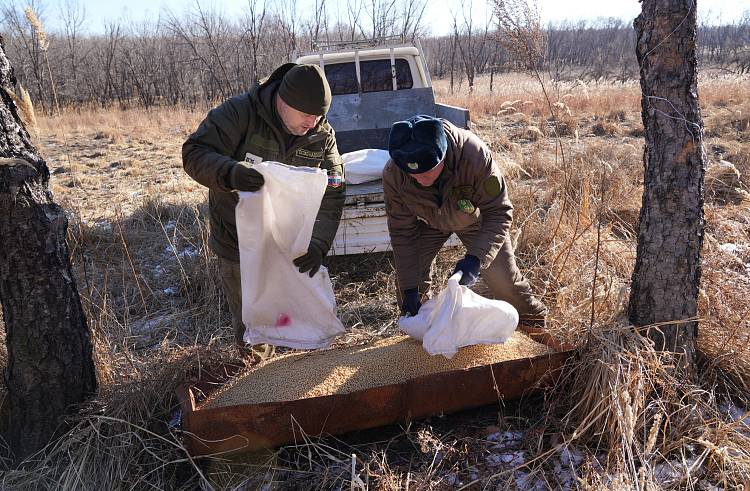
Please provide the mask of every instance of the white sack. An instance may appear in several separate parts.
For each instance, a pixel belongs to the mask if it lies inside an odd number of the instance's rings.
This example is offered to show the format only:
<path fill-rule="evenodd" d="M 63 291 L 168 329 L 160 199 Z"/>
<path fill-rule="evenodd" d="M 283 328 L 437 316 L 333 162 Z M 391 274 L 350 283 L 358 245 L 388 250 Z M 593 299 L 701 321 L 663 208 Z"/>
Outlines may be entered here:
<path fill-rule="evenodd" d="M 258 192 L 241 192 L 236 210 L 236 218 L 240 258 L 242 297 L 242 318 L 246 328 L 243 341 L 250 344 L 266 343 L 300 349 L 313 349 L 327 347 L 334 337 L 344 332 L 344 328 L 337 317 L 334 293 L 327 270 L 322 266 L 312 279 L 308 273 L 300 273 L 292 260 L 307 253 L 313 227 L 327 184 L 327 173 L 319 168 L 294 167 L 275 162 L 263 162 L 252 166 L 264 176 L 265 183 Z"/>
<path fill-rule="evenodd" d="M 347 184 L 358 184 L 381 179 L 384 167 L 390 158 L 388 151 L 379 149 L 363 149 L 341 155 L 343 161 L 345 166 L 345 180 Z"/>
<path fill-rule="evenodd" d="M 423 342 L 424 349 L 432 355 L 440 354 L 452 359 L 460 347 L 477 344 L 502 344 L 514 333 L 519 321 L 519 314 L 512 305 L 504 301 L 484 298 L 466 287 L 458 284 L 462 274 L 458 272 L 449 279 L 447 287 L 423 305 L 416 316 L 399 318 L 398 326 L 409 335 Z"/>

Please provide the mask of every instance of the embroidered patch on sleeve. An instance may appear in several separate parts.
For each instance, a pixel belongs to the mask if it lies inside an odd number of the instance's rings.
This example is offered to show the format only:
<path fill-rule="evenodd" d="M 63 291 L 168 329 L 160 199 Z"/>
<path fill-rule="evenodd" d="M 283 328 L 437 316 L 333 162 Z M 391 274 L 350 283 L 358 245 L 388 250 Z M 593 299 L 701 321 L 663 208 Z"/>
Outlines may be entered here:
<path fill-rule="evenodd" d="M 492 175 L 485 180 L 483 184 L 484 191 L 491 197 L 495 197 L 499 195 L 501 191 L 502 187 L 500 181 L 498 177 L 494 175 Z"/>
<path fill-rule="evenodd" d="M 343 176 L 339 173 L 334 171 L 328 173 L 328 186 L 333 188 L 337 188 L 342 186 L 343 182 Z"/>

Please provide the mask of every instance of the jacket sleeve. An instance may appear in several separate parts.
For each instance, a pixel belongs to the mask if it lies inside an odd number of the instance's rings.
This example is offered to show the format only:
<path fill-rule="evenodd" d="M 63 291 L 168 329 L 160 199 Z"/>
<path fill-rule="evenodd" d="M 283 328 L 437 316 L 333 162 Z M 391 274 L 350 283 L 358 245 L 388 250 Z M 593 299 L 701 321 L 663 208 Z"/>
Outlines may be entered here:
<path fill-rule="evenodd" d="M 340 221 L 345 200 L 345 183 L 344 166 L 336 145 L 335 134 L 331 128 L 331 133 L 326 141 L 323 161 L 320 167 L 327 171 L 329 175 L 337 173 L 341 180 L 338 185 L 332 185 L 330 178 L 318 212 L 313 230 L 311 242 L 313 242 L 321 248 L 326 255 L 332 246 Z"/>
<path fill-rule="evenodd" d="M 512 213 L 513 207 L 508 196 L 506 183 L 498 167 L 493 160 L 491 152 L 483 143 L 478 142 L 477 146 L 467 148 L 468 154 L 463 157 L 473 160 L 474 176 L 474 182 L 476 205 L 481 214 L 481 223 L 479 231 L 475 239 L 467 251 L 467 255 L 473 255 L 480 259 L 481 267 L 486 268 L 492 263 L 507 237 L 512 221 Z"/>
<path fill-rule="evenodd" d="M 401 192 L 397 185 L 397 175 L 399 171 L 390 160 L 385 167 L 383 173 L 384 198 L 387 217 L 387 223 L 394 255 L 397 280 L 397 286 L 401 291 L 419 287 L 419 254 L 417 246 L 419 235 L 419 225 L 417 217 L 406 205 L 402 199 Z"/>
<path fill-rule="evenodd" d="M 216 108 L 212 109 L 201 123 L 196 131 L 190 135 L 183 145 L 182 150 L 183 166 L 186 172 L 197 182 L 211 189 L 223 191 L 230 191 L 228 180 L 231 169 L 237 163 L 232 156 L 245 136 L 249 122 L 249 110 L 246 94 L 229 99 Z"/>

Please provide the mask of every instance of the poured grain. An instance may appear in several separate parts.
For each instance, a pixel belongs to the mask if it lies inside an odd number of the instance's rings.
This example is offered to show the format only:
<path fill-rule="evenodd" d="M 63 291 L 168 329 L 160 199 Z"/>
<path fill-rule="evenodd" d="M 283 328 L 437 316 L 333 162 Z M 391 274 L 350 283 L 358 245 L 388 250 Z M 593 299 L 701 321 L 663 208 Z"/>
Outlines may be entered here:
<path fill-rule="evenodd" d="M 517 331 L 504 345 L 476 345 L 463 348 L 450 360 L 441 355 L 431 356 L 422 347 L 421 343 L 407 336 L 397 336 L 380 340 L 367 345 L 304 353 L 293 353 L 273 358 L 236 377 L 213 395 L 202 405 L 201 409 L 247 404 L 286 401 L 335 394 L 342 394 L 385 385 L 400 383 L 413 378 L 429 374 L 475 367 L 515 359 L 526 358 L 548 353 L 548 347 L 532 340 Z"/>

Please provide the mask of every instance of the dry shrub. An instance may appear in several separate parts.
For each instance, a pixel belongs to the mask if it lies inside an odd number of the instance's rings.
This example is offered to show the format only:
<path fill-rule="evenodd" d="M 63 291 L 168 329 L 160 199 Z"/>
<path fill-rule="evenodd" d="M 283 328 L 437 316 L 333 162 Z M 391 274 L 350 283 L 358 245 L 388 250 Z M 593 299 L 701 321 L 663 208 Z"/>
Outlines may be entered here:
<path fill-rule="evenodd" d="M 597 136 L 614 136 L 619 134 L 619 127 L 615 124 L 611 122 L 605 120 L 599 119 L 592 126 L 592 133 Z"/>
<path fill-rule="evenodd" d="M 570 410 L 563 420 L 569 436 L 566 443 L 579 441 L 607 454 L 605 469 L 591 469 L 585 480 L 612 486 L 617 480 L 628 489 L 684 489 L 703 479 L 735 489 L 750 482 L 750 433 L 744 424 L 730 420 L 717 408 L 716 395 L 675 371 L 676 360 L 672 354 L 656 352 L 651 342 L 642 333 L 657 326 L 641 328 L 641 333 L 635 332 L 632 327 L 622 322 L 619 326 L 592 333 L 575 367 L 570 367 L 570 377 L 559 389 L 561 398 L 570 395 Z M 675 472 L 665 474 L 667 467 Z"/>
<path fill-rule="evenodd" d="M 642 124 L 638 124 L 632 128 L 628 133 L 628 135 L 634 138 L 640 138 L 644 137 L 645 133 L 645 130 Z"/>
<path fill-rule="evenodd" d="M 750 201 L 750 195 L 742 182 L 740 171 L 730 162 L 721 160 L 718 162 L 710 162 L 705 175 L 705 187 L 706 199 L 721 204 L 733 203 L 738 204 L 744 201 Z"/>
<path fill-rule="evenodd" d="M 178 415 L 173 393 L 176 387 L 184 381 L 186 374 L 199 367 L 232 360 L 232 355 L 224 349 L 194 347 L 190 349 L 181 348 L 163 349 L 150 354 L 151 360 L 131 355 L 130 360 L 123 356 L 117 361 L 121 372 L 110 383 L 102 384 L 100 395 L 74 424 L 65 437 L 45 449 L 43 453 L 29 458 L 23 467 L 5 472 L 0 480 L 1 488 L 14 490 L 53 489 L 107 490 L 149 488 L 160 489 L 209 489 L 214 486 L 195 461 L 189 457 L 182 443 L 176 420 L 169 421 Z"/>
<path fill-rule="evenodd" d="M 621 109 L 617 109 L 609 112 L 606 118 L 608 121 L 619 122 L 624 122 L 627 118 L 625 110 Z"/>
<path fill-rule="evenodd" d="M 99 140 L 103 139 L 107 140 L 111 144 L 116 144 L 122 142 L 122 137 L 120 132 L 113 131 L 109 130 L 110 131 L 99 131 L 92 137 L 96 140 Z"/>
<path fill-rule="evenodd" d="M 750 393 L 750 343 L 748 337 L 750 330 L 750 318 L 747 303 L 747 293 L 750 289 L 750 249 L 747 245 L 746 205 L 731 206 L 709 206 L 706 211 L 707 229 L 704 243 L 699 314 L 702 319 L 699 334 L 699 347 L 708 356 L 711 365 L 717 366 L 729 374 L 738 386 L 744 389 L 746 394 Z"/>
<path fill-rule="evenodd" d="M 705 134 L 708 137 L 720 137 L 725 138 L 730 137 L 742 141 L 746 141 L 750 135 L 750 105 L 744 104 L 726 108 L 722 108 L 709 112 L 707 116 L 704 120 Z"/>
<path fill-rule="evenodd" d="M 578 136 L 578 121 L 576 117 L 564 111 L 558 113 L 554 118 L 550 118 L 554 131 L 557 136 Z"/>
<path fill-rule="evenodd" d="M 529 174 L 511 155 L 504 153 L 494 155 L 493 160 L 500 168 L 503 176 L 507 179 L 514 180 L 520 179 L 525 177 L 529 177 Z"/>
<path fill-rule="evenodd" d="M 17 95 L 11 91 L 6 91 L 17 107 L 22 120 L 27 130 L 33 131 L 38 138 L 39 130 L 33 103 L 27 90 L 23 86 L 19 84 L 19 95 Z"/>
<path fill-rule="evenodd" d="M 530 141 L 537 141 L 544 137 L 544 133 L 536 126 L 530 125 L 532 126 L 527 126 L 523 132 L 523 137 Z"/>

